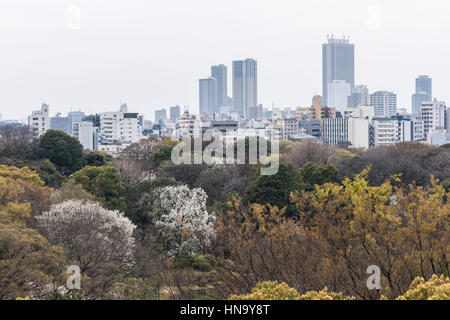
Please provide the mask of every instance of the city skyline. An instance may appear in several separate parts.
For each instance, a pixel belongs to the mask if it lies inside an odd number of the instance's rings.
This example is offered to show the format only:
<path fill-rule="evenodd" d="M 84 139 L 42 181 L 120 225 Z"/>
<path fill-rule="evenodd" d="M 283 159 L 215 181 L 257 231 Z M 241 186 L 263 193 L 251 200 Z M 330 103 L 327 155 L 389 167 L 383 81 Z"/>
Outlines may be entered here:
<path fill-rule="evenodd" d="M 434 39 L 430 35 L 437 30 L 444 32 L 450 28 L 450 23 L 443 17 L 449 5 L 432 1 L 418 13 L 419 2 L 412 1 L 408 7 L 385 1 L 362 2 L 348 1 L 338 7 L 330 1 L 302 4 L 286 1 L 284 7 L 264 2 L 252 12 L 251 2 L 242 5 L 242 12 L 235 11 L 239 3 L 231 1 L 225 10 L 227 14 L 195 24 L 182 17 L 187 13 L 198 18 L 210 16 L 220 8 L 207 5 L 205 1 L 193 1 L 189 5 L 179 2 L 170 5 L 158 1 L 156 13 L 149 8 L 153 6 L 140 1 L 133 1 L 134 5 L 111 1 L 108 6 L 84 1 L 56 4 L 52 1 L 42 1 L 39 6 L 30 1 L 3 1 L 0 5 L 0 34 L 6 45 L 0 57 L 5 62 L 0 77 L 0 98 L 7 107 L 0 108 L 4 119 L 23 119 L 43 102 L 62 113 L 80 109 L 89 114 L 106 109 L 117 108 L 123 101 L 150 120 L 156 109 L 188 105 L 191 112 L 198 113 L 198 79 L 208 74 L 212 65 L 225 64 L 230 71 L 234 60 L 251 57 L 258 61 L 258 103 L 283 107 L 309 106 L 312 95 L 321 94 L 321 46 L 329 33 L 339 37 L 349 34 L 351 43 L 355 44 L 355 83 L 367 85 L 371 93 L 378 91 L 393 91 L 398 95 L 398 108 L 411 107 L 411 96 L 415 90 L 414 78 L 425 73 L 433 79 L 434 97 L 445 101 L 449 99 L 446 84 L 447 57 L 450 52 L 445 39 Z M 67 27 L 67 11 L 72 4 L 81 8 L 80 29 Z M 183 19 L 167 29 L 163 29 L 168 24 L 157 19 L 158 11 L 167 17 Z M 190 34 L 206 24 L 212 23 L 209 31 L 196 37 Z M 311 31 L 307 24 L 319 17 L 322 24 Z M 216 36 L 209 45 L 203 44 L 204 37 Z M 146 21 L 149 17 L 158 20 L 149 26 Z M 152 46 L 142 44 L 143 37 L 152 42 Z M 228 91 L 231 96 L 231 76 L 228 76 Z M 149 27 L 158 23 L 163 27 L 155 30 Z M 218 26 L 226 22 L 230 27 L 225 30 Z M 197 12 L 200 5 L 206 5 L 204 12 Z M 127 23 L 130 16 L 134 17 L 135 24 Z M 272 20 L 271 30 L 263 25 Z M 95 45 L 99 38 L 103 45 Z M 440 50 L 431 50 L 435 45 Z M 377 9 L 380 13 L 377 21 Z"/>

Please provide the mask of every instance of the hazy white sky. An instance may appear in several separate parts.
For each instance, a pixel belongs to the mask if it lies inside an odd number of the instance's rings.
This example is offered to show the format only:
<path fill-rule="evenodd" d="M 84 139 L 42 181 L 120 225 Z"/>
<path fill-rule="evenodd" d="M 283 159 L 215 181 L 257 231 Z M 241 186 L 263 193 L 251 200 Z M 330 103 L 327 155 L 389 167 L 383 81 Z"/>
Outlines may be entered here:
<path fill-rule="evenodd" d="M 414 90 L 414 78 L 420 74 L 429 74 L 433 79 L 433 96 L 445 100 L 450 98 L 449 72 L 450 68 L 450 2 L 445 0 L 388 0 L 384 1 L 346 0 L 142 0 L 0 0 L 0 112 L 4 118 L 22 118 L 45 101 L 51 106 L 51 114 L 79 109 L 89 113 L 118 109 L 121 101 L 127 102 L 130 110 L 143 113 L 148 118 L 153 119 L 155 109 L 172 105 L 189 105 L 191 111 L 198 112 L 198 79 L 209 75 L 210 65 L 223 63 L 229 66 L 229 93 L 231 97 L 231 61 L 250 57 L 258 60 L 258 80 L 259 102 L 265 105 L 289 106 L 310 105 L 312 95 L 321 93 L 321 45 L 326 39 L 327 34 L 350 35 L 350 39 L 356 46 L 356 83 L 368 85 L 371 92 L 378 90 L 392 90 L 398 94 L 399 107 L 410 107 L 410 97 Z"/>

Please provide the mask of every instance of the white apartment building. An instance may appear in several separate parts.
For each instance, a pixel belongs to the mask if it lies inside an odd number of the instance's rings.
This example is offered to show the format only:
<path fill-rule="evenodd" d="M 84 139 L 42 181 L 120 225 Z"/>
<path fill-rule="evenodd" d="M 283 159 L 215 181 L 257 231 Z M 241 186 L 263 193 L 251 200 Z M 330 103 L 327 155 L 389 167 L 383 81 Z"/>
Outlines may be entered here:
<path fill-rule="evenodd" d="M 39 137 L 45 133 L 46 131 L 50 129 L 49 105 L 43 103 L 40 110 L 33 111 L 32 113 L 28 118 L 28 124 L 35 136 Z"/>
<path fill-rule="evenodd" d="M 176 121 L 176 130 L 173 131 L 173 137 L 180 140 L 188 137 L 201 138 L 206 130 L 210 128 L 210 122 L 205 122 L 201 120 L 201 117 L 196 117 L 195 115 L 191 115 L 188 111 L 185 111 L 181 117 Z"/>
<path fill-rule="evenodd" d="M 126 144 L 140 141 L 143 137 L 142 130 L 141 116 L 137 113 L 129 113 L 126 104 L 122 104 L 120 111 L 114 112 L 105 112 L 100 115 L 100 138 L 101 144 L 106 145 L 118 143 Z"/>
<path fill-rule="evenodd" d="M 374 106 L 374 111 L 375 117 L 384 118 L 389 118 L 395 116 L 397 112 L 397 96 L 395 93 L 386 91 L 378 91 L 370 95 L 371 106 Z"/>
<path fill-rule="evenodd" d="M 83 145 L 84 149 L 91 150 L 93 150 L 97 148 L 97 136 L 98 138 L 97 131 L 98 129 L 94 127 L 92 122 L 88 121 L 84 121 L 80 122 L 75 122 L 73 125 L 73 136 L 77 138 L 82 145 Z"/>
<path fill-rule="evenodd" d="M 375 147 L 394 144 L 398 141 L 399 134 L 398 133 L 398 120 L 390 118 L 374 118 L 373 121 L 374 139 L 374 143 Z"/>
<path fill-rule="evenodd" d="M 443 129 L 432 129 L 428 132 L 427 137 L 427 143 L 437 146 L 442 146 L 442 145 L 450 143 L 450 135 L 448 135 L 447 131 Z"/>
<path fill-rule="evenodd" d="M 441 101 L 436 100 L 429 102 L 423 102 L 418 115 L 418 119 L 423 121 L 424 136 L 426 136 L 430 130 L 439 130 L 445 128 L 445 113 L 446 107 L 445 102 Z"/>
<path fill-rule="evenodd" d="M 405 119 L 403 120 L 399 120 L 398 123 L 398 141 L 400 142 L 419 141 L 424 140 L 425 137 L 423 133 L 423 122 L 419 120 L 409 119 Z"/>
<path fill-rule="evenodd" d="M 360 148 L 369 149 L 369 130 L 370 126 L 369 119 L 359 118 L 348 118 L 348 126 L 347 124 L 348 132 L 348 140 L 351 144 L 353 148 Z"/>
<path fill-rule="evenodd" d="M 273 132 L 270 137 L 274 140 L 287 140 L 294 136 L 298 135 L 299 125 L 299 121 L 295 118 L 291 118 L 287 119 L 279 119 L 273 120 Z"/>

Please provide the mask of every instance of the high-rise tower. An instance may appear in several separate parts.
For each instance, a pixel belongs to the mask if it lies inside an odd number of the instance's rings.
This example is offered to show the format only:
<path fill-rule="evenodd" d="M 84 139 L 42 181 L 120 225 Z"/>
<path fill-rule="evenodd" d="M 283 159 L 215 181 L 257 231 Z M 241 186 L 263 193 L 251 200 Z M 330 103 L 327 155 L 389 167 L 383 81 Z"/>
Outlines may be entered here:
<path fill-rule="evenodd" d="M 348 38 L 337 39 L 332 36 L 328 38 L 328 42 L 322 45 L 323 80 L 323 105 L 327 107 L 329 102 L 328 97 L 328 85 L 336 80 L 344 81 L 351 85 L 352 90 L 354 86 L 355 80 L 354 45 L 350 43 Z"/>

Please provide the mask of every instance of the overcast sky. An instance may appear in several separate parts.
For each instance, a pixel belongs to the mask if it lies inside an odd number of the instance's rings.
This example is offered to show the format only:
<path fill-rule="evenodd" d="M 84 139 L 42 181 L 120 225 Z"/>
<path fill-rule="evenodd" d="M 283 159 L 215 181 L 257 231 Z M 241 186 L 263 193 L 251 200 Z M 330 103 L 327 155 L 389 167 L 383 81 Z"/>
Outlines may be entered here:
<path fill-rule="evenodd" d="M 368 84 L 370 91 L 389 90 L 397 93 L 399 107 L 410 107 L 415 77 L 420 74 L 429 74 L 433 79 L 433 96 L 445 100 L 450 98 L 450 82 L 448 78 L 450 67 L 450 2 L 443 0 L 412 1 L 400 0 L 372 1 L 358 0 L 221 0 L 0 0 L 0 111 L 4 119 L 21 119 L 45 102 L 50 105 L 51 114 L 79 109 L 91 113 L 118 109 L 121 101 L 127 102 L 130 111 L 141 112 L 149 119 L 153 119 L 155 109 L 175 105 L 189 105 L 190 111 L 198 113 L 198 79 L 210 75 L 210 65 L 224 63 L 229 67 L 229 93 L 231 97 L 231 61 L 251 57 L 258 61 L 258 100 L 265 106 L 306 106 L 311 104 L 311 96 L 321 93 L 321 44 L 326 41 L 327 34 L 348 35 L 356 47 L 356 84 Z"/>

